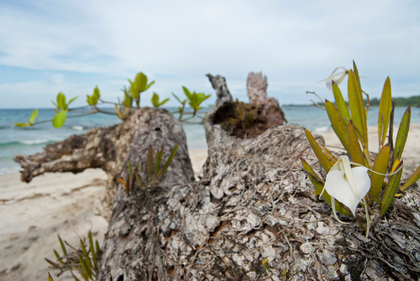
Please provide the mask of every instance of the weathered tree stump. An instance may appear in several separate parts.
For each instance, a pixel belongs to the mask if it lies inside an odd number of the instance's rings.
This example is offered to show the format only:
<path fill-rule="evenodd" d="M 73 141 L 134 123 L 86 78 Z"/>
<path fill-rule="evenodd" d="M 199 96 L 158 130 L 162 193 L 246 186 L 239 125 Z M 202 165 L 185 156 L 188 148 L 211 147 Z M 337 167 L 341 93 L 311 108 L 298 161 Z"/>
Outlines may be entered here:
<path fill-rule="evenodd" d="M 382 221 L 367 241 L 359 226 L 350 217 L 348 225 L 341 225 L 332 217 L 330 207 L 319 200 L 301 167 L 300 156 L 312 164 L 317 161 L 306 139 L 303 128 L 296 125 L 279 126 L 269 129 L 255 138 L 241 138 L 230 135 L 218 124 L 212 123 L 218 111 L 227 103 L 232 103 L 223 77 L 208 75 L 218 95 L 218 105 L 211 110 L 204 121 L 209 150 L 203 181 L 175 186 L 160 186 L 156 188 L 140 189 L 130 196 L 125 196 L 121 191 L 115 205 L 114 213 L 107 236 L 99 276 L 99 280 L 265 280 L 269 275 L 280 280 L 379 280 L 388 278 L 407 279 L 419 277 L 419 207 L 415 203 L 419 195 L 418 190 L 412 189 L 394 202 L 394 209 L 390 211 L 386 221 Z"/>
<path fill-rule="evenodd" d="M 129 196 L 119 187 L 108 232 L 106 236 L 97 280 L 265 280 L 270 276 L 275 280 L 414 280 L 420 278 L 420 220 L 419 189 L 410 188 L 394 201 L 384 220 L 380 221 L 367 240 L 363 231 L 352 218 L 345 218 L 349 223 L 345 225 L 340 224 L 331 216 L 331 208 L 314 194 L 314 189 L 301 168 L 300 156 L 312 165 L 317 162 L 306 139 L 303 128 L 297 125 L 289 125 L 273 127 L 254 137 L 233 135 L 214 121 L 221 108 L 226 108 L 232 101 L 224 77 L 208 75 L 219 99 L 204 121 L 209 150 L 209 155 L 204 168 L 204 179 L 197 182 L 190 182 L 192 171 L 185 166 L 186 149 L 179 152 L 179 162 L 174 162 L 164 181 L 155 187 L 142 188 L 137 185 Z M 143 162 L 149 142 L 159 147 L 164 142 L 169 149 L 175 142 L 172 135 L 183 135 L 182 131 L 171 125 L 169 114 L 158 131 L 154 125 L 146 129 L 144 137 L 134 141 L 135 147 L 127 153 L 133 163 Z M 126 175 L 128 168 L 125 164 L 121 175 Z M 144 125 L 139 122 L 136 131 Z M 317 137 L 319 142 L 323 142 L 322 137 Z"/>

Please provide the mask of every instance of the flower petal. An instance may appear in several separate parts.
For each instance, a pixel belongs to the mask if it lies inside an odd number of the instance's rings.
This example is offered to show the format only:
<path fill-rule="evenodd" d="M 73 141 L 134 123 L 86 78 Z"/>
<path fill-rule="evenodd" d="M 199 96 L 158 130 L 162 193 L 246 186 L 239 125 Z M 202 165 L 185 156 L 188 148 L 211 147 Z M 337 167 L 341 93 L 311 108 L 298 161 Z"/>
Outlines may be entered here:
<path fill-rule="evenodd" d="M 356 210 L 357 206 L 364 196 L 366 195 L 370 188 L 370 178 L 366 171 L 369 170 L 365 167 L 356 167 L 351 169 L 352 175 L 346 175 L 348 177 L 353 176 L 355 184 L 355 191 L 351 188 L 349 182 L 345 176 L 344 172 L 339 170 L 331 170 L 327 175 L 325 185 L 324 187 L 328 194 L 333 197 L 341 203 L 348 207 L 352 212 L 355 217 Z M 357 194 L 353 193 L 356 192 Z"/>
<path fill-rule="evenodd" d="M 326 179 L 325 185 L 324 187 L 328 194 L 333 197 L 341 203 L 348 207 L 352 212 L 355 216 L 355 211 L 360 201 L 354 194 L 349 184 L 348 180 L 344 177 L 345 173 L 339 170 L 333 170 L 328 173 Z"/>
<path fill-rule="evenodd" d="M 355 194 L 356 198 L 357 196 L 360 202 L 366 195 L 369 191 L 371 186 L 371 182 L 370 178 L 368 174 L 368 168 L 364 167 L 354 167 L 356 168 L 352 168 L 352 172 L 354 179 L 357 191 L 358 194 Z"/>

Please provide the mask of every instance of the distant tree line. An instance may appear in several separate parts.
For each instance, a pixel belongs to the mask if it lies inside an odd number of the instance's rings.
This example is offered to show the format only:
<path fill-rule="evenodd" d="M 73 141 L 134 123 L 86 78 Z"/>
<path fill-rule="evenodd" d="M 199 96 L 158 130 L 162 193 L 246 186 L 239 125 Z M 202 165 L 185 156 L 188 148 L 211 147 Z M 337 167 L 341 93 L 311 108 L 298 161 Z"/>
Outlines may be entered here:
<path fill-rule="evenodd" d="M 414 107 L 420 107 L 420 96 L 412 96 L 407 98 L 403 97 L 393 97 L 392 99 L 395 103 L 396 108 L 397 107 L 405 107 L 409 106 Z M 376 98 L 372 98 L 371 100 L 370 98 L 370 106 L 379 106 L 380 99 Z M 315 106 L 315 104 L 285 104 L 282 106 Z M 324 107 L 324 103 L 319 103 L 317 104 Z M 366 105 L 367 101 L 365 98 L 364 102 Z M 345 103 L 348 105 L 348 102 Z"/>
<path fill-rule="evenodd" d="M 420 107 L 420 96 L 412 96 L 407 98 L 401 97 L 395 97 L 392 99 L 395 103 L 395 106 L 400 107 L 405 107 L 409 106 L 414 107 Z M 379 106 L 379 104 L 380 100 L 377 98 L 372 98 L 370 101 L 370 105 L 373 106 Z"/>

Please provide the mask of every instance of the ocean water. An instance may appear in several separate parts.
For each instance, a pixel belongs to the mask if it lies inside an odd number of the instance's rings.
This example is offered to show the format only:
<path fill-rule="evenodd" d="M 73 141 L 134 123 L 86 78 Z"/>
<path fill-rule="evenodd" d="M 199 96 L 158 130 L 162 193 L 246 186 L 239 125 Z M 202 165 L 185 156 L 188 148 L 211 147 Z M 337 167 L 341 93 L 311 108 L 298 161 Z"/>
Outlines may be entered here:
<path fill-rule="evenodd" d="M 68 118 L 62 128 L 58 129 L 54 128 L 50 122 L 28 127 L 20 128 L 13 125 L 15 123 L 26 123 L 33 109 L 0 109 L 0 174 L 16 173 L 20 168 L 13 160 L 15 154 L 19 154 L 28 155 L 40 152 L 45 145 L 62 140 L 74 134 L 84 134 L 91 128 L 108 126 L 120 123 L 120 121 L 116 116 L 103 114 L 97 114 L 74 118 Z M 316 107 L 301 107 L 297 106 L 289 107 L 282 107 L 282 108 L 289 123 L 296 123 L 301 125 L 312 131 L 320 133 L 331 130 L 326 112 Z M 204 129 L 202 125 L 198 124 L 183 123 L 187 138 L 187 144 L 189 149 L 200 149 L 207 148 Z M 40 109 L 36 121 L 45 120 L 50 120 L 55 116 L 55 109 Z M 377 122 L 378 108 L 370 108 L 368 116 L 368 125 L 374 126 Z M 420 123 L 420 108 L 412 108 L 412 114 L 411 123 Z M 395 117 L 395 124 L 398 125 L 406 108 L 396 108 Z M 167 108 L 171 111 L 175 111 L 175 108 Z"/>

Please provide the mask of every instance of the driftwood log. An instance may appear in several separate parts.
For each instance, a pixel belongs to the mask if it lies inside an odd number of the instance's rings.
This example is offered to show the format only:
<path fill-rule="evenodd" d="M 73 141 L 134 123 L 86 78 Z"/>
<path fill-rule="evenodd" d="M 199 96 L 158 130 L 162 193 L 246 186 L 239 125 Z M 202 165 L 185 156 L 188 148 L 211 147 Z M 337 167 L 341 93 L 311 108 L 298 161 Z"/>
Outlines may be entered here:
<path fill-rule="evenodd" d="M 133 130 L 147 129 L 142 137 L 133 137 L 125 152 L 126 157 L 120 167 L 121 176 L 127 174 L 127 156 L 134 163 L 141 163 L 150 143 L 156 148 L 163 144 L 169 149 L 165 152 L 166 158 L 174 142 L 185 147 L 178 152 L 178 160 L 171 165 L 172 169 L 158 186 L 145 188 L 137 186 L 129 196 L 117 182 L 118 190 L 108 231 L 105 240 L 97 280 L 271 280 L 344 280 L 418 280 L 420 276 L 420 220 L 419 189 L 410 188 L 394 201 L 384 220 L 380 221 L 367 240 L 362 229 L 349 217 L 346 225 L 339 224 L 332 216 L 330 206 L 319 199 L 301 167 L 300 156 L 312 164 L 317 162 L 306 140 L 303 128 L 297 125 L 276 126 L 254 137 L 226 131 L 220 122 L 221 111 L 230 107 L 233 102 L 223 77 L 208 75 L 218 97 L 216 104 L 209 113 L 204 121 L 209 153 L 204 169 L 203 180 L 193 182 L 186 146 L 184 134 L 181 128 L 171 124 L 176 122 L 167 112 L 149 109 L 145 110 L 154 118 L 162 118 L 162 125 L 149 127 L 140 120 L 152 120 L 135 116 L 139 121 Z M 75 154 L 71 154 L 45 161 L 57 161 Z M 318 142 L 323 142 L 322 137 L 318 137 Z"/>

